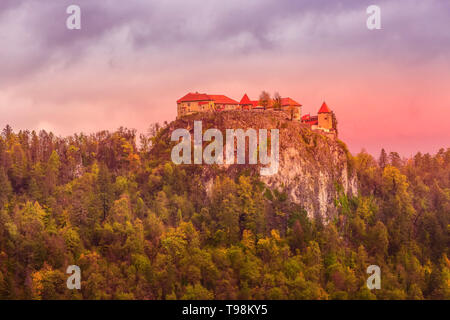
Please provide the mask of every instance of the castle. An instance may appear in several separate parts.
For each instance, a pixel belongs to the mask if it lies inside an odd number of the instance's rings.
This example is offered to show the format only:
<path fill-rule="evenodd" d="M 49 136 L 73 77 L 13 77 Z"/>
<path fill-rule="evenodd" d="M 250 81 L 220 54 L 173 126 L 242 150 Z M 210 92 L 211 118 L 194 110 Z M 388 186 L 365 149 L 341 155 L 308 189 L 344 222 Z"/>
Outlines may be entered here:
<path fill-rule="evenodd" d="M 265 102 L 260 100 L 251 100 L 246 93 L 239 102 L 224 95 L 214 95 L 196 92 L 194 93 L 189 93 L 177 100 L 177 118 L 201 112 L 216 112 L 236 110 L 258 111 L 271 110 L 278 110 L 285 111 L 290 114 L 291 120 L 300 122 L 309 125 L 312 130 L 318 130 L 333 134 L 336 130 L 336 121 L 333 113 L 324 101 L 316 116 L 311 116 L 307 114 L 301 117 L 301 109 L 302 105 L 289 97 L 276 99 L 269 99 Z"/>
<path fill-rule="evenodd" d="M 304 115 L 301 119 L 301 122 L 310 125 L 311 129 L 315 130 L 315 129 L 324 131 L 329 132 L 335 131 L 336 125 L 336 120 L 335 120 L 332 112 L 324 101 L 321 107 L 318 112 L 318 116 L 312 116 L 309 114 Z"/>

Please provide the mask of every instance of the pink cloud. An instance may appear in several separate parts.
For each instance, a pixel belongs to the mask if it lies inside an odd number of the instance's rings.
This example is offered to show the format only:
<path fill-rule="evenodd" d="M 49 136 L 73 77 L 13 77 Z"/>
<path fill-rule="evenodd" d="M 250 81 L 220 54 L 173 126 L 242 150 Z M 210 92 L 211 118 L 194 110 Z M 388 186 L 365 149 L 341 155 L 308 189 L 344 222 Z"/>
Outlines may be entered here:
<path fill-rule="evenodd" d="M 257 23 L 245 25 L 244 12 L 233 16 L 237 2 L 230 3 L 223 11 L 215 11 L 214 19 L 205 21 L 206 26 L 190 21 L 185 29 L 169 24 L 173 28 L 168 34 L 161 23 L 145 23 L 137 7 L 128 10 L 125 17 L 117 10 L 104 8 L 107 19 L 83 36 L 61 42 L 64 32 L 47 31 L 51 36 L 40 35 L 34 43 L 23 42 L 24 29 L 7 14 L 0 15 L 0 30 L 12 30 L 10 46 L 0 56 L 8 58 L 7 72 L 0 76 L 0 126 L 8 123 L 17 129 L 50 129 L 63 136 L 81 131 L 88 132 L 125 126 L 145 131 L 150 123 L 174 120 L 176 113 L 176 100 L 190 91 L 224 94 L 238 100 L 246 93 L 255 100 L 262 90 L 277 91 L 302 103 L 304 112 L 316 113 L 324 99 L 338 116 L 340 136 L 354 153 L 363 148 L 376 155 L 382 147 L 408 156 L 418 151 L 434 152 L 441 147 L 448 147 L 450 107 L 448 47 L 438 47 L 428 36 L 433 29 L 442 41 L 447 35 L 439 31 L 446 8 L 432 0 L 422 7 L 423 17 L 398 5 L 386 5 L 385 29 L 380 33 L 368 33 L 364 24 L 364 9 L 360 15 L 361 4 L 342 9 L 328 8 L 323 1 L 315 7 L 278 8 L 268 1 L 261 4 L 252 1 L 251 5 L 262 17 L 277 9 L 268 29 Z M 428 31 L 414 26 L 410 34 L 394 17 L 404 22 L 413 17 L 418 24 L 427 19 L 426 14 L 438 12 Z M 159 8 L 161 13 L 173 11 L 182 19 L 175 4 Z M 201 17 L 206 16 L 211 7 L 202 8 Z M 21 18 L 29 17 L 29 12 L 22 12 Z M 25 46 L 21 52 L 18 43 Z"/>

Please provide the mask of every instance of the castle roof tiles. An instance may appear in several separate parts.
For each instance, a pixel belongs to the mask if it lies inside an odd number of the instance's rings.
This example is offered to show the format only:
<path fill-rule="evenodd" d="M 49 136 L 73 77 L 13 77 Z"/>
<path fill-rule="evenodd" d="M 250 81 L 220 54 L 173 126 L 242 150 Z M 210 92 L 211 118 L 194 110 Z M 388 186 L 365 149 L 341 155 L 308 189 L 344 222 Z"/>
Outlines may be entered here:
<path fill-rule="evenodd" d="M 324 101 L 321 107 L 318 112 L 319 113 L 331 113 L 330 109 L 328 107 Z"/>
<path fill-rule="evenodd" d="M 215 103 L 224 104 L 239 104 L 238 102 L 230 98 L 223 95 L 209 95 L 204 93 L 200 93 L 196 92 L 197 93 L 189 93 L 184 96 L 178 100 L 177 99 L 177 103 L 185 102 L 206 101 L 214 101 Z"/>

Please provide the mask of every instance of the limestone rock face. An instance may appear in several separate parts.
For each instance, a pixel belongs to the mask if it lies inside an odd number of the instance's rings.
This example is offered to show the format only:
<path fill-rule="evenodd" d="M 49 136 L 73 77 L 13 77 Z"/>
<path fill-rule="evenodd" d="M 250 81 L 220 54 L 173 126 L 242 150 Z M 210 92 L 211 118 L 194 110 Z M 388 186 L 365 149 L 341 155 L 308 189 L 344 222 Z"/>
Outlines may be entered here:
<path fill-rule="evenodd" d="M 309 127 L 296 121 L 290 121 L 289 114 L 279 111 L 230 111 L 228 112 L 198 114 L 179 119 L 169 124 L 167 128 L 167 134 L 169 138 L 172 131 L 178 128 L 185 128 L 190 131 L 193 139 L 194 120 L 202 120 L 203 131 L 212 128 L 220 129 L 224 136 L 224 145 L 226 129 L 247 129 L 252 128 L 256 130 L 263 129 L 279 129 L 280 159 L 278 173 L 268 176 L 260 176 L 261 181 L 265 183 L 268 188 L 275 188 L 286 193 L 291 201 L 302 205 L 307 212 L 309 217 L 320 217 L 325 223 L 336 215 L 335 201 L 340 190 L 348 195 L 355 195 L 357 191 L 356 175 L 352 166 L 351 157 L 344 143 L 338 140 L 326 136 L 318 132 L 311 131 Z M 211 192 L 213 182 L 219 170 L 232 177 L 242 170 L 246 170 L 252 174 L 259 175 L 261 164 L 254 165 L 202 165 L 201 175 L 207 193 Z M 210 142 L 203 142 L 204 148 Z"/>
<path fill-rule="evenodd" d="M 308 217 L 315 217 L 320 216 L 326 221 L 332 218 L 336 214 L 335 200 L 338 195 L 338 184 L 342 187 L 344 193 L 348 195 L 356 195 L 357 191 L 356 178 L 354 174 L 350 172 L 345 153 L 339 145 L 333 141 L 320 141 L 321 145 L 317 145 L 313 150 L 313 154 L 308 154 L 303 150 L 290 147 L 284 150 L 280 155 L 280 167 L 278 173 L 274 175 L 260 178 L 271 188 L 275 188 L 282 190 L 288 194 L 290 200 L 303 206 L 308 213 Z"/>

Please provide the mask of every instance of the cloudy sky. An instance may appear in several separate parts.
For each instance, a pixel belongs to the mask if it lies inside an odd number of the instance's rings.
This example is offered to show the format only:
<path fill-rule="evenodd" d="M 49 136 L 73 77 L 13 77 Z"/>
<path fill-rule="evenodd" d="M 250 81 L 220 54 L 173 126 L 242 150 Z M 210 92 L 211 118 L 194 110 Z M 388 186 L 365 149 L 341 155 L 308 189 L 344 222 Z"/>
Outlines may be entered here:
<path fill-rule="evenodd" d="M 176 100 L 188 92 L 195 91 L 226 95 L 238 100 L 246 93 L 255 100 L 261 90 L 276 91 L 303 104 L 303 113 L 316 113 L 323 100 L 337 113 L 341 139 L 347 143 L 353 153 L 364 148 L 377 156 L 381 147 L 408 156 L 418 151 L 435 152 L 441 147 L 450 147 L 450 2 L 442 0 L 367 1 L 363 0 L 336 1 L 326 0 L 126 0 L 0 0 L 0 128 L 9 123 L 14 129 L 46 129 L 63 136 L 82 131 L 88 133 L 103 129 L 115 129 L 121 126 L 132 127 L 144 132 L 150 123 L 174 120 L 176 113 Z M 82 30 L 66 29 L 66 8 L 72 4 L 80 5 L 82 12 Z M 381 7 L 382 30 L 368 30 L 366 26 L 366 9 L 371 3 Z"/>

